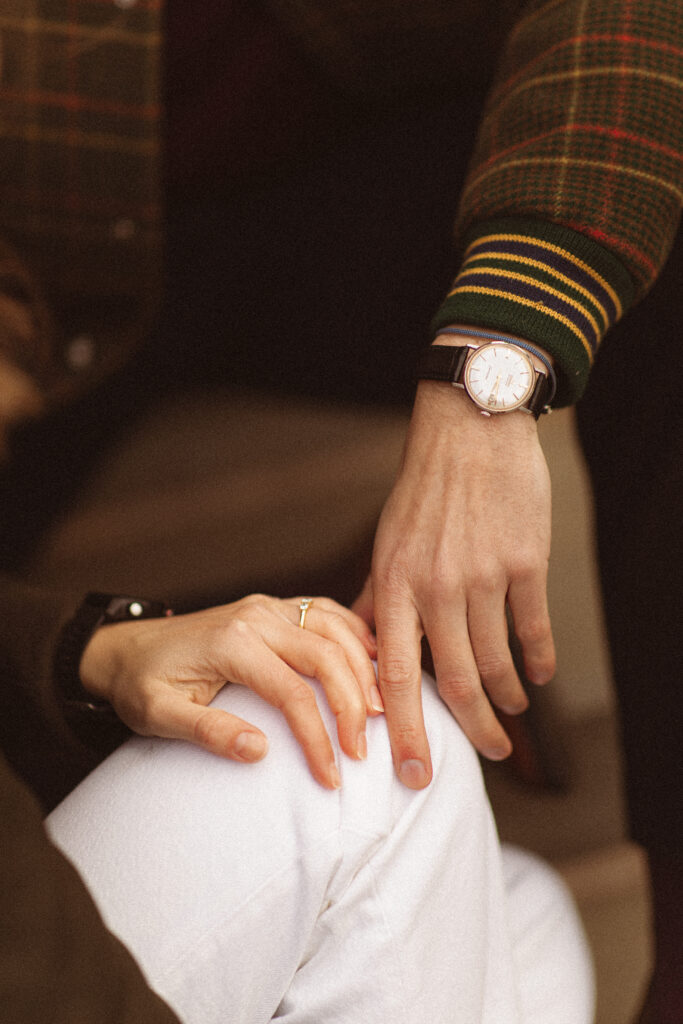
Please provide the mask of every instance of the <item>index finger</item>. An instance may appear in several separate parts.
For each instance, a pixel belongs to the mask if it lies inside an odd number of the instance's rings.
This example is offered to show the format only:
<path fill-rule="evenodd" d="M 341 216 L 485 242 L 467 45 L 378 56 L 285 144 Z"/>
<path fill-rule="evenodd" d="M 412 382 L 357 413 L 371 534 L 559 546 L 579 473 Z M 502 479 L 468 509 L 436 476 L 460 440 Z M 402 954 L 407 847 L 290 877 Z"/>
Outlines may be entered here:
<path fill-rule="evenodd" d="M 375 615 L 378 649 L 378 682 L 384 705 L 394 764 L 398 777 L 410 789 L 423 789 L 430 783 L 432 776 L 431 758 L 424 723 L 421 695 L 421 648 L 422 628 L 417 610 L 408 596 L 387 595 L 381 588 L 375 587 Z"/>

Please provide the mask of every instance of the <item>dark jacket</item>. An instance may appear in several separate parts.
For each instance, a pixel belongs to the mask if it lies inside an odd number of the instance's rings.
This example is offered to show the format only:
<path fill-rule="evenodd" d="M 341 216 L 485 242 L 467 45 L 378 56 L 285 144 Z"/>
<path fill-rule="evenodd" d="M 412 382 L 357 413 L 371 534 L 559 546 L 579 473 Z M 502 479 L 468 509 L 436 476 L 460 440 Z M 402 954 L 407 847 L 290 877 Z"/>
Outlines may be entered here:
<path fill-rule="evenodd" d="M 177 1018 L 147 986 L 135 962 L 119 941 L 107 931 L 79 875 L 46 837 L 41 817 L 106 754 L 111 737 L 71 727 L 52 680 L 52 659 L 57 635 L 73 611 L 72 604 L 3 576 L 0 580 L 0 861 L 0 1017 L 9 1024 L 35 1024 L 47 1020 L 59 1024 L 170 1024 Z"/>

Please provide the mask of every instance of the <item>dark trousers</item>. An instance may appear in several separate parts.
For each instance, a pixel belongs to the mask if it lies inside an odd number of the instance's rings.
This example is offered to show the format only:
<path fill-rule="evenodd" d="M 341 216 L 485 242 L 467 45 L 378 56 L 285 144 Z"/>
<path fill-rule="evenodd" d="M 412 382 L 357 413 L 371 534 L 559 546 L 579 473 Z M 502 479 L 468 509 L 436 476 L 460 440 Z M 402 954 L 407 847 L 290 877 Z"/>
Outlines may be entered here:
<path fill-rule="evenodd" d="M 683 236 L 680 232 L 664 272 L 650 294 L 608 336 L 598 356 L 585 397 L 578 405 L 579 432 L 591 475 L 595 499 L 598 552 L 605 613 L 620 715 L 625 762 L 627 797 L 632 833 L 648 850 L 679 852 L 683 846 L 683 632 L 681 623 L 683 588 L 683 418 L 682 414 L 683 350 Z"/>

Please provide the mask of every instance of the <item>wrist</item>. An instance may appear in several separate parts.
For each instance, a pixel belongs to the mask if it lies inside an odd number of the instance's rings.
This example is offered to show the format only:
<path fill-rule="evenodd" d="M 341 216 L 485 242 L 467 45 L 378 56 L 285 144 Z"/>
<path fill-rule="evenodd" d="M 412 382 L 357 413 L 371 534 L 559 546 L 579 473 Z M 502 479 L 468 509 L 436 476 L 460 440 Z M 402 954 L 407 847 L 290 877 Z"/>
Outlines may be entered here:
<path fill-rule="evenodd" d="M 418 384 L 411 423 L 411 428 L 425 438 L 431 437 L 430 445 L 438 447 L 442 444 L 452 448 L 454 444 L 458 445 L 466 438 L 471 451 L 475 454 L 489 447 L 500 448 L 501 455 L 506 445 L 517 444 L 538 443 L 538 424 L 535 418 L 521 411 L 513 412 L 498 416 L 484 416 L 463 390 L 442 382 L 422 380 Z"/>
<path fill-rule="evenodd" d="M 121 638 L 121 631 L 127 633 L 131 628 L 135 629 L 135 623 L 119 623 L 98 627 L 89 639 L 83 649 L 77 668 L 79 681 L 86 694 L 98 702 L 108 703 L 113 680 L 119 673 L 118 654 L 121 642 L 127 642 L 128 638 Z"/>
<path fill-rule="evenodd" d="M 108 594 L 89 593 L 62 631 L 56 648 L 53 671 L 58 692 L 69 708 L 89 712 L 107 710 L 107 681 L 115 668 L 110 657 L 105 654 L 107 647 L 107 629 L 113 629 L 115 624 L 131 624 L 139 620 L 169 616 L 173 613 L 164 603 Z"/>

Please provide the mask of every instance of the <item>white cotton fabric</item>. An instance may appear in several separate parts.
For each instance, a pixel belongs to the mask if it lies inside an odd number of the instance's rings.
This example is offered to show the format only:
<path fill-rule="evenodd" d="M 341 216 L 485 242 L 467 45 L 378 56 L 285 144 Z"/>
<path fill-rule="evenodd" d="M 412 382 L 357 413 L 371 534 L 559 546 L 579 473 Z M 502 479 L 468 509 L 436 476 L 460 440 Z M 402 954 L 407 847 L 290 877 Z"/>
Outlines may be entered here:
<path fill-rule="evenodd" d="M 428 789 L 413 793 L 396 781 L 383 717 L 368 721 L 368 761 L 356 763 L 338 752 L 334 718 L 322 698 L 318 701 L 337 753 L 343 785 L 339 792 L 326 791 L 313 780 L 281 714 L 240 686 L 226 687 L 214 703 L 260 726 L 271 741 L 269 755 L 256 766 L 224 761 L 180 741 L 133 738 L 102 764 L 47 819 L 49 834 L 82 873 L 107 923 L 132 951 L 152 987 L 171 1005 L 185 1024 L 265 1024 L 273 1019 L 295 1024 L 589 1024 L 593 1018 L 593 980 L 589 954 L 571 899 L 551 869 L 517 850 L 501 850 L 473 749 L 425 677 L 423 697 L 435 777 Z"/>

